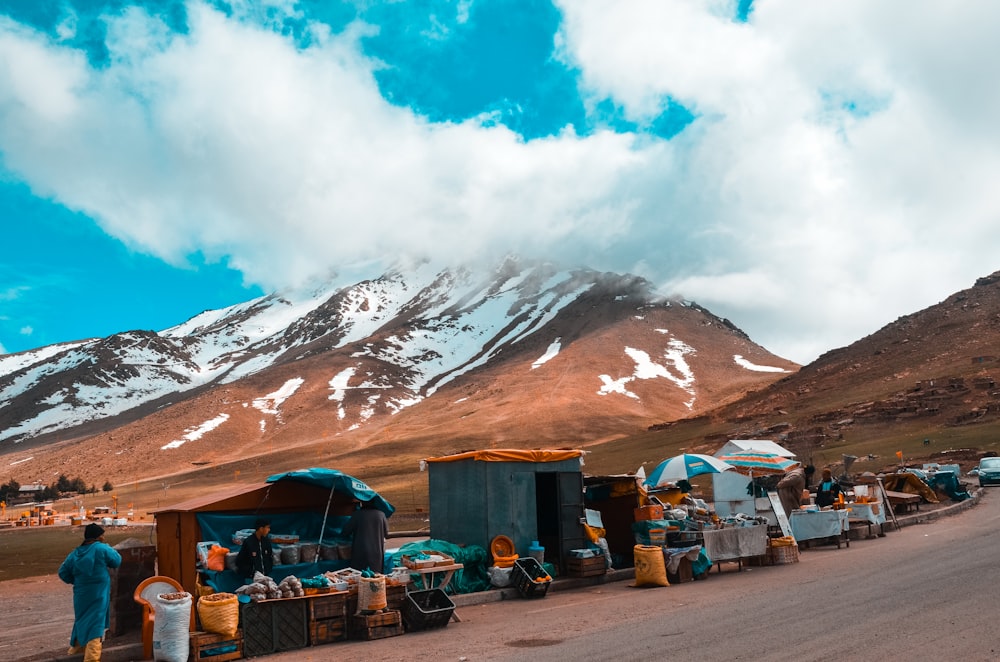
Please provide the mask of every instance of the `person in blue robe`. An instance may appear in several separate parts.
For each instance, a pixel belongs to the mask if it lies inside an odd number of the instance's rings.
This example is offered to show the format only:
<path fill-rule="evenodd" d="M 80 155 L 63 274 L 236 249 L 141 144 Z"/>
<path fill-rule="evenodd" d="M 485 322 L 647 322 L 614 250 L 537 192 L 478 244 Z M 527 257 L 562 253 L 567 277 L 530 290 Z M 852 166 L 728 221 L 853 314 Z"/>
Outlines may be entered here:
<path fill-rule="evenodd" d="M 84 653 L 84 662 L 98 662 L 101 656 L 102 640 L 106 630 L 110 624 L 110 591 L 111 583 L 109 569 L 118 568 L 122 561 L 121 555 L 103 541 L 104 529 L 95 522 L 85 526 L 83 543 L 69 554 L 59 568 L 58 575 L 63 582 L 73 585 L 74 626 L 71 633 L 69 655 Z"/>

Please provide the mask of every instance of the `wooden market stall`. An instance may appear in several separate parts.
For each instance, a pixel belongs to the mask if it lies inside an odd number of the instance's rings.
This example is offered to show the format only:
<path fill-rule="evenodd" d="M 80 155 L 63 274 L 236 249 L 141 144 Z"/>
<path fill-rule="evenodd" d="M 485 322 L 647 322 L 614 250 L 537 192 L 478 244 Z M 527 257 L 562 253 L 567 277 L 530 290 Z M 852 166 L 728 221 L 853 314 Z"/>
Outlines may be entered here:
<path fill-rule="evenodd" d="M 362 481 L 332 469 L 314 468 L 271 476 L 262 484 L 232 487 L 154 511 L 159 574 L 178 580 L 187 592 L 195 594 L 201 571 L 197 565 L 198 543 L 213 540 L 227 547 L 233 546 L 232 535 L 239 530 L 252 529 L 258 516 L 272 519 L 272 537 L 278 534 L 295 535 L 303 539 L 335 541 L 341 528 L 360 500 L 374 499 L 389 516 L 394 508 Z M 285 566 L 275 566 L 274 577 L 278 579 L 289 574 L 311 576 L 322 570 L 344 567 L 346 563 L 316 563 Z M 218 580 L 231 583 L 234 578 L 220 573 Z M 230 586 L 222 586 L 219 590 L 231 590 Z"/>
<path fill-rule="evenodd" d="M 494 536 L 504 535 L 512 539 L 518 555 L 527 556 L 532 542 L 537 541 L 544 549 L 544 560 L 564 569 L 568 551 L 588 546 L 582 521 L 584 515 L 582 462 L 583 450 L 505 450 L 493 449 L 426 459 L 429 477 L 430 537 L 459 544 L 476 545 L 488 549 Z"/>

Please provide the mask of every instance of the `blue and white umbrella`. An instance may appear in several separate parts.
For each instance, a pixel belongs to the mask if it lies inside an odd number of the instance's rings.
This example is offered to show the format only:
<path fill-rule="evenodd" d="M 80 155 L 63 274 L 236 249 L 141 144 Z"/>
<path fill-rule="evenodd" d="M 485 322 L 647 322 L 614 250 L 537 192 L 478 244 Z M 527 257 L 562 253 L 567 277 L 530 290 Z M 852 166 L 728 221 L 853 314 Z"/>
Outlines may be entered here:
<path fill-rule="evenodd" d="M 698 475 L 712 473 L 720 473 L 734 468 L 729 464 L 712 456 L 700 454 L 683 454 L 667 459 L 656 466 L 646 479 L 643 484 L 649 487 L 662 487 L 668 484 L 675 483 L 680 480 L 687 480 Z"/>

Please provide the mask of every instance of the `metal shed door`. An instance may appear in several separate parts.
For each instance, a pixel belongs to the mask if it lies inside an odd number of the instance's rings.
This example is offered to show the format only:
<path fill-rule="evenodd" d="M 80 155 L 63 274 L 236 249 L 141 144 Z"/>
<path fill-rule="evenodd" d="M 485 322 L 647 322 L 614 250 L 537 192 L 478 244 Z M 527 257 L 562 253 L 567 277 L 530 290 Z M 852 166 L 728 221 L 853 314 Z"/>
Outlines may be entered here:
<path fill-rule="evenodd" d="M 584 530 L 580 520 L 584 517 L 583 473 L 579 472 L 558 472 L 557 476 L 560 506 L 560 541 L 559 560 L 562 565 L 569 550 L 587 547 L 587 542 Z"/>

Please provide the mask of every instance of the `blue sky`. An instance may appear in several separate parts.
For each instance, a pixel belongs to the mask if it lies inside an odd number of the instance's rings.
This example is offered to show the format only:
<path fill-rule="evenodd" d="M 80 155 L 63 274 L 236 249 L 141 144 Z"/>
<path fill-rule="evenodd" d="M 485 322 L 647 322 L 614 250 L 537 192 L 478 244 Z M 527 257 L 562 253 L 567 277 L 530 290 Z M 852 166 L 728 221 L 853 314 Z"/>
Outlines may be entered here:
<path fill-rule="evenodd" d="M 330 2 L 127 2 L 120 0 L 0 1 L 0 220 L 5 249 L 0 252 L 0 353 L 135 329 L 162 330 L 206 309 L 222 307 L 334 271 L 371 272 L 408 255 L 448 264 L 487 262 L 508 252 L 646 276 L 666 293 L 692 299 L 732 321 L 770 350 L 801 363 L 862 337 L 898 317 L 931 305 L 999 268 L 1000 156 L 997 34 L 1000 10 L 989 3 L 962 1 L 913 10 L 911 3 L 685 0 Z"/>

